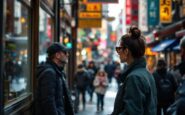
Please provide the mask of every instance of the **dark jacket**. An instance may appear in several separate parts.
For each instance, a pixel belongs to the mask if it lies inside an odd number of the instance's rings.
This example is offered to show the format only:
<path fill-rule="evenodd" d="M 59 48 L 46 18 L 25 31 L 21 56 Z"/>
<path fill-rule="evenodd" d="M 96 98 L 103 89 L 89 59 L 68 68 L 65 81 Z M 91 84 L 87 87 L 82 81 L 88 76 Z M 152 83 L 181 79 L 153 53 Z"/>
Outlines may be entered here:
<path fill-rule="evenodd" d="M 89 83 L 89 76 L 88 72 L 84 69 L 78 69 L 77 73 L 76 73 L 75 77 L 74 81 L 75 79 L 75 83 L 78 89 L 85 90 L 86 90 L 87 87 Z"/>
<path fill-rule="evenodd" d="M 155 81 L 157 89 L 158 104 L 161 106 L 168 106 L 174 102 L 175 98 L 175 94 L 177 87 L 177 83 L 173 75 L 173 74 L 168 71 L 165 71 L 161 73 L 160 71 L 156 70 L 153 74 Z"/>
<path fill-rule="evenodd" d="M 120 80 L 121 80 L 121 82 L 116 98 L 112 115 L 156 115 L 157 107 L 157 98 L 155 82 L 152 75 L 147 71 L 146 67 L 146 63 L 145 58 L 142 58 L 137 60 L 130 65 L 128 67 L 123 73 Z"/>
<path fill-rule="evenodd" d="M 37 67 L 37 87 L 35 100 L 36 106 L 36 115 L 74 115 L 70 96 L 67 88 L 65 79 L 65 75 L 63 71 L 59 71 L 62 70 L 54 63 L 50 61 L 47 61 L 47 62 Z"/>

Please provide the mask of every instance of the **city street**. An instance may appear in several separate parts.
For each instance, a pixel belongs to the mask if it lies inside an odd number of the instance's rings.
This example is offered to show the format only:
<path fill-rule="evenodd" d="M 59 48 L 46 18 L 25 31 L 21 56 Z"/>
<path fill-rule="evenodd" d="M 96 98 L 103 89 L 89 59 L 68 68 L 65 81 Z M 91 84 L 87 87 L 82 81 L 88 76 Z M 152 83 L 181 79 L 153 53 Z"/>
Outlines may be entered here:
<path fill-rule="evenodd" d="M 82 106 L 80 103 L 79 112 L 78 111 L 77 115 L 107 115 L 111 113 L 113 109 L 113 106 L 115 98 L 117 91 L 117 84 L 114 78 L 112 81 L 112 82 L 109 87 L 106 93 L 104 103 L 105 103 L 104 108 L 104 110 L 102 111 L 97 112 L 96 105 L 96 95 L 94 92 L 93 102 L 91 103 L 89 103 L 89 97 L 87 94 L 86 98 L 87 96 L 87 102 L 86 109 L 84 110 L 82 110 Z"/>

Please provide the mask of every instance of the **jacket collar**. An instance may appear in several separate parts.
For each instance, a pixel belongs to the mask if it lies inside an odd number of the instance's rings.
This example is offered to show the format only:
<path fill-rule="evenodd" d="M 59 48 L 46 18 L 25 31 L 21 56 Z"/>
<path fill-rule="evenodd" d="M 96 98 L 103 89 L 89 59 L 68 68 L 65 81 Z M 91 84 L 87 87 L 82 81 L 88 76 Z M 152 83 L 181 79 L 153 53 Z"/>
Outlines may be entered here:
<path fill-rule="evenodd" d="M 135 61 L 129 65 L 128 66 L 123 72 L 121 77 L 120 80 L 123 81 L 124 81 L 127 75 L 132 71 L 138 68 L 146 68 L 146 61 L 145 57 L 142 57 L 138 59 L 133 60 Z"/>
<path fill-rule="evenodd" d="M 65 69 L 60 67 L 52 61 L 51 60 L 47 60 L 46 63 L 49 63 L 53 68 L 59 76 L 64 76 L 65 78 L 65 75 L 63 71 Z"/>

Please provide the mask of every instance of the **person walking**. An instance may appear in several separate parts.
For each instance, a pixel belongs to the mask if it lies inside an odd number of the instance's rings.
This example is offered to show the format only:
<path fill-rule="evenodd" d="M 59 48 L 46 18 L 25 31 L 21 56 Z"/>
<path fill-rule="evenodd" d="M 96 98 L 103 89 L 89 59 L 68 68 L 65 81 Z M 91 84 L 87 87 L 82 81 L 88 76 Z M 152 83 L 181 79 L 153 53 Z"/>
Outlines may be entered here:
<path fill-rule="evenodd" d="M 90 97 L 90 98 L 89 102 L 92 103 L 94 91 L 94 87 L 93 82 L 95 78 L 96 73 L 97 75 L 98 69 L 94 61 L 90 61 L 87 68 L 88 72 L 91 74 L 90 77 L 90 84 L 89 82 L 88 89 L 87 90 Z"/>
<path fill-rule="evenodd" d="M 116 96 L 113 112 L 112 111 L 111 115 L 156 115 L 157 109 L 157 95 L 155 82 L 153 77 L 150 73 L 146 68 L 146 61 L 145 57 L 143 57 L 145 53 L 145 45 L 144 38 L 141 34 L 140 30 L 135 26 L 132 26 L 127 34 L 123 35 L 120 40 L 116 49 L 122 63 L 127 62 L 128 66 L 124 71 L 120 79 L 121 83 Z"/>
<path fill-rule="evenodd" d="M 172 73 L 168 71 L 167 70 L 167 65 L 164 59 L 159 59 L 157 63 L 157 68 L 154 72 L 153 75 L 156 83 L 157 91 L 157 97 L 158 101 L 157 108 L 157 115 L 167 115 L 166 111 L 169 106 L 174 102 L 175 98 L 175 93 L 177 88 L 177 84 L 175 79 Z M 162 110 L 162 114 L 161 112 Z"/>
<path fill-rule="evenodd" d="M 116 67 L 116 66 L 111 59 L 108 59 L 108 61 L 104 68 L 104 69 L 108 76 L 109 83 L 113 82 L 112 81 L 113 76 L 114 78 L 114 74 Z"/>
<path fill-rule="evenodd" d="M 78 66 L 77 71 L 75 75 L 75 78 L 74 79 L 77 90 L 78 97 L 77 95 L 78 101 L 78 105 L 76 106 L 79 106 L 80 99 L 80 95 L 81 93 L 82 97 L 83 110 L 85 110 L 86 102 L 86 92 L 89 81 L 89 76 L 88 72 L 87 72 L 82 64 L 81 64 L 79 65 Z"/>
<path fill-rule="evenodd" d="M 35 115 L 74 115 L 71 98 L 70 93 L 67 87 L 66 80 L 66 75 L 64 72 L 64 68 L 66 63 L 67 65 L 68 57 L 68 53 L 69 49 L 68 49 L 63 45 L 59 43 L 53 43 L 52 45 L 48 47 L 47 52 L 48 55 L 47 60 L 45 63 L 40 64 L 37 68 L 37 75 L 36 73 L 37 80 L 37 84 L 35 100 Z"/>
<path fill-rule="evenodd" d="M 184 110 L 185 106 L 185 37 L 183 37 L 180 42 L 180 49 L 181 57 L 181 61 L 175 68 L 174 72 L 177 78 L 178 78 L 177 82 L 178 80 L 178 87 L 176 93 L 176 97 L 175 101 L 167 110 L 167 114 L 170 115 L 174 115 L 172 114 L 179 115 L 184 115 L 185 113 L 185 108 Z M 179 75 L 180 77 L 177 76 Z"/>
<path fill-rule="evenodd" d="M 93 83 L 95 87 L 95 91 L 97 95 L 97 113 L 100 109 L 103 110 L 104 110 L 104 97 L 109 83 L 108 80 L 106 72 L 102 70 L 98 71 L 98 72 Z"/>

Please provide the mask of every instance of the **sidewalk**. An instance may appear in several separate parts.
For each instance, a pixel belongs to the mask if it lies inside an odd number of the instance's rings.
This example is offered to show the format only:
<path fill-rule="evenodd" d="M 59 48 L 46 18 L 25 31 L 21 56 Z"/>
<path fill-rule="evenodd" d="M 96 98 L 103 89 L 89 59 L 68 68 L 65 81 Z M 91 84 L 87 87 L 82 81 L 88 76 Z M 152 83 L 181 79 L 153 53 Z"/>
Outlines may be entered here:
<path fill-rule="evenodd" d="M 106 93 L 104 101 L 104 110 L 99 112 L 97 112 L 96 105 L 96 93 L 94 93 L 93 98 L 93 102 L 91 103 L 88 102 L 89 98 L 89 97 L 87 94 L 86 101 L 87 99 L 86 109 L 84 110 L 82 110 L 82 106 L 80 103 L 79 112 L 75 115 L 106 115 L 110 114 L 113 110 L 113 107 L 115 98 L 117 91 L 117 84 L 114 78 L 112 81 L 112 82 L 109 87 Z"/>

